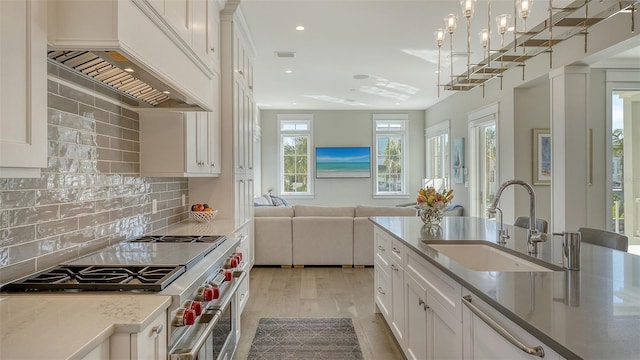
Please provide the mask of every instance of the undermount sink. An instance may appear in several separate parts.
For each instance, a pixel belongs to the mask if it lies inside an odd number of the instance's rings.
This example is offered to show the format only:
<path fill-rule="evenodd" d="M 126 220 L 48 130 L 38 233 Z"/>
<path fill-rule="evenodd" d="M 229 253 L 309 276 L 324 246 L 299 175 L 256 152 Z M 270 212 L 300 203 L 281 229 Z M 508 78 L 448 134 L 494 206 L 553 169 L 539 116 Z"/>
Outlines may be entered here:
<path fill-rule="evenodd" d="M 550 272 L 556 270 L 561 270 L 561 268 L 550 265 L 546 267 L 511 254 L 489 245 L 481 244 L 429 244 L 427 245 L 440 253 L 447 256 L 461 265 L 469 269 L 479 271 L 523 272 Z"/>

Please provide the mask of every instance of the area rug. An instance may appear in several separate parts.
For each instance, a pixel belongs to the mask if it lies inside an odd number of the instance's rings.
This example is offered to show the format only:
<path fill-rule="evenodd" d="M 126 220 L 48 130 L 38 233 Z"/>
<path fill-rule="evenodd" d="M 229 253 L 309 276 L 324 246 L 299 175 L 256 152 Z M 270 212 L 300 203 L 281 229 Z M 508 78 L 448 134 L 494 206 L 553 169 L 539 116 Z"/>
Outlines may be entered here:
<path fill-rule="evenodd" d="M 275 360 L 286 359 L 324 359 L 328 360 L 339 359 L 362 359 L 362 352 L 353 325 L 352 318 L 260 318 L 258 326 L 247 359 Z"/>

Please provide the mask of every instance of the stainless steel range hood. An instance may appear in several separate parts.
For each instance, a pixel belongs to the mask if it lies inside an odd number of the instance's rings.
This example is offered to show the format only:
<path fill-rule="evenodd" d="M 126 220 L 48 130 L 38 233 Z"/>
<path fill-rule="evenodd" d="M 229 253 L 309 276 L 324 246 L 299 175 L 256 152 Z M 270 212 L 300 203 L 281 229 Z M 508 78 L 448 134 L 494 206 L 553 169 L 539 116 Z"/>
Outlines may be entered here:
<path fill-rule="evenodd" d="M 119 94 L 136 101 L 139 107 L 154 108 L 163 108 L 201 110 L 199 106 L 187 102 L 186 98 L 177 91 L 161 81 L 117 51 L 86 51 L 54 50 L 48 52 L 48 61 L 58 64 L 79 75 L 89 79 Z"/>

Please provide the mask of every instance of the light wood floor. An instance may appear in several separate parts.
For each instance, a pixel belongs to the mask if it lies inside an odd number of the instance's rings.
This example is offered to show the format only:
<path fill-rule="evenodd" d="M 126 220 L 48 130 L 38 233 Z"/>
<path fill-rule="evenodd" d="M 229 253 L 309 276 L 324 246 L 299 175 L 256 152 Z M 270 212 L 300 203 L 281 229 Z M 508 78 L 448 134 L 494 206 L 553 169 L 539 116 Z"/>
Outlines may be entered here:
<path fill-rule="evenodd" d="M 237 353 L 237 359 L 246 359 L 259 319 L 269 317 L 352 317 L 364 359 L 396 360 L 404 358 L 399 347 L 381 314 L 374 313 L 373 290 L 374 283 L 373 268 L 355 269 L 346 269 L 330 267 L 309 267 L 302 269 L 288 269 L 261 267 L 254 267 L 250 274 L 250 298 L 243 312 L 241 322 L 241 336 Z"/>

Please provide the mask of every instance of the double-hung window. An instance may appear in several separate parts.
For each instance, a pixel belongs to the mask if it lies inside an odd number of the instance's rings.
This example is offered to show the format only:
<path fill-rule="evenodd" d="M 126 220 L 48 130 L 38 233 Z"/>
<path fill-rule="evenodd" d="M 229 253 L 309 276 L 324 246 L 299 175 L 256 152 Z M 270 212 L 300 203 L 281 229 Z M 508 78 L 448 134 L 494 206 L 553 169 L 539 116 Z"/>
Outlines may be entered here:
<path fill-rule="evenodd" d="M 449 121 L 445 121 L 436 125 L 425 128 L 425 167 L 426 171 L 425 176 L 425 186 L 432 186 L 439 190 L 445 188 L 449 188 L 450 174 L 449 169 L 450 159 L 449 132 L 450 126 Z"/>
<path fill-rule="evenodd" d="M 373 114 L 374 127 L 375 161 L 376 165 L 374 191 L 374 195 L 406 195 L 407 165 L 406 167 L 408 154 L 404 150 L 408 149 L 407 140 L 408 114 Z"/>
<path fill-rule="evenodd" d="M 280 194 L 287 195 L 312 195 L 312 154 L 312 127 L 313 115 L 309 114 L 278 114 L 279 163 L 278 164 L 279 184 Z"/>

